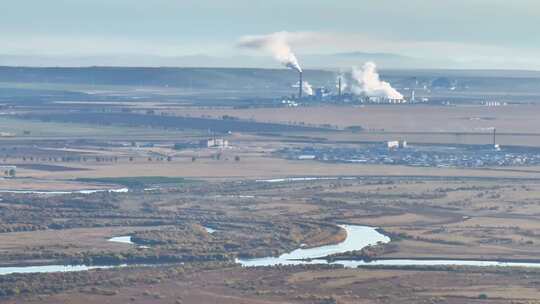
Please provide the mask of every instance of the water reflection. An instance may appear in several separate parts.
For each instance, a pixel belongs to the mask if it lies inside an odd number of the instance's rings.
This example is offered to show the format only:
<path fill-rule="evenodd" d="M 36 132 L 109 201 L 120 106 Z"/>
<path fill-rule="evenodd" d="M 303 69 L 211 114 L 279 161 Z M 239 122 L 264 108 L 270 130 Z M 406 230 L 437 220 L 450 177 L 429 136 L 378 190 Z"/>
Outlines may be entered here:
<path fill-rule="evenodd" d="M 390 238 L 380 233 L 373 227 L 350 225 L 340 225 L 347 233 L 346 239 L 342 242 L 338 244 L 305 249 L 301 248 L 295 250 L 289 253 L 286 253 L 278 257 L 271 257 L 252 259 L 240 259 L 236 260 L 245 267 L 254 266 L 292 265 L 307 264 L 313 264 L 328 263 L 324 260 L 316 260 L 319 258 L 334 254 L 343 253 L 348 251 L 359 250 L 367 246 L 376 244 L 380 242 L 385 243 L 389 242 Z M 301 259 L 315 259 L 310 261 L 306 261 Z"/>

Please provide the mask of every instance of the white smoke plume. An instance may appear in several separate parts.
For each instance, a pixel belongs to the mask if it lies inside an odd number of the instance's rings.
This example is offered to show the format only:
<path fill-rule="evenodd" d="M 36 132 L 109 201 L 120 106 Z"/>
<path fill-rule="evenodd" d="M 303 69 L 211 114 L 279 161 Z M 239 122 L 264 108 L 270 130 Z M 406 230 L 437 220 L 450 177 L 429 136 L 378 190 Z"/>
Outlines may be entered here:
<path fill-rule="evenodd" d="M 278 32 L 266 35 L 245 36 L 240 38 L 238 45 L 239 47 L 258 50 L 263 50 L 271 53 L 277 61 L 289 68 L 302 72 L 302 70 L 296 57 L 292 51 L 287 38 L 288 36 L 288 32 Z"/>
<path fill-rule="evenodd" d="M 391 99 L 403 99 L 403 95 L 395 89 L 387 82 L 381 81 L 379 75 L 377 71 L 376 64 L 372 62 L 366 62 L 361 69 L 353 68 L 352 73 L 352 77 L 354 81 L 356 81 L 352 88 L 353 93 L 360 95 L 364 95 L 370 97 L 379 97 Z"/>
<path fill-rule="evenodd" d="M 309 82 L 305 81 L 303 81 L 303 85 L 302 88 L 303 94 L 310 96 L 314 95 L 314 92 L 313 87 Z M 295 83 L 290 87 L 297 88 L 298 88 L 300 83 L 299 81 Z"/>
<path fill-rule="evenodd" d="M 310 96 L 312 96 L 314 94 L 312 85 L 307 82 L 308 81 L 303 81 L 303 87 L 302 85 L 303 93 Z"/>

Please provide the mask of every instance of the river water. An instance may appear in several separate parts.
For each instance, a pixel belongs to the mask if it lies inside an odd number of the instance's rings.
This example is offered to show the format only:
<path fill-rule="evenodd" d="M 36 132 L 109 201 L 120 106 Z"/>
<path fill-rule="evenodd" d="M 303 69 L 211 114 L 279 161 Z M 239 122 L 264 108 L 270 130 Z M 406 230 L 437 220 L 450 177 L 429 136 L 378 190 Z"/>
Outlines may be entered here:
<path fill-rule="evenodd" d="M 116 236 L 118 237 L 113 237 L 107 240 L 110 242 L 113 242 L 127 244 L 134 245 L 134 243 L 131 236 Z"/>
<path fill-rule="evenodd" d="M 367 246 L 379 243 L 386 243 L 390 241 L 388 237 L 380 233 L 373 227 L 350 225 L 341 225 L 347 232 L 347 236 L 346 240 L 339 244 L 306 249 L 301 248 L 277 257 L 270 257 L 251 259 L 237 259 L 238 263 L 245 267 L 264 266 L 291 265 L 322 264 L 341 265 L 348 268 L 355 268 L 359 266 L 478 266 L 485 267 L 489 266 L 512 267 L 519 267 L 540 268 L 540 263 L 512 262 L 507 262 L 476 260 L 453 260 L 449 259 L 445 260 L 417 259 L 383 259 L 372 261 L 345 260 L 330 262 L 319 258 L 329 255 L 355 250 L 359 250 Z"/>
<path fill-rule="evenodd" d="M 289 253 L 286 253 L 278 257 L 270 257 L 251 259 L 239 259 L 236 261 L 246 267 L 253 266 L 259 266 L 288 265 L 311 264 L 326 263 L 326 261 L 317 259 L 325 256 L 354 250 L 358 250 L 370 245 L 377 244 L 379 241 L 385 243 L 390 241 L 389 238 L 381 234 L 371 227 L 350 225 L 342 225 L 341 227 L 347 231 L 347 238 L 342 242 L 338 244 L 305 249 L 301 248 L 295 250 Z M 300 260 L 303 259 L 315 259 L 311 261 Z"/>
<path fill-rule="evenodd" d="M 129 192 L 129 188 L 121 188 L 117 189 L 92 189 L 84 190 L 62 191 L 50 191 L 28 190 L 0 190 L 0 193 L 25 194 L 29 194 L 50 195 L 54 195 L 77 194 L 90 194 L 102 192 L 119 193 L 124 193 Z"/>
<path fill-rule="evenodd" d="M 347 238 L 339 244 L 323 246 L 312 248 L 300 248 L 288 253 L 283 254 L 278 257 L 269 257 L 250 259 L 237 259 L 236 261 L 244 267 L 288 265 L 321 264 L 341 265 L 348 268 L 355 268 L 359 266 L 440 266 L 444 265 L 449 266 L 477 266 L 486 267 L 490 266 L 509 267 L 517 267 L 540 268 L 540 263 L 512 262 L 487 261 L 477 260 L 449 260 L 395 259 L 383 259 L 369 262 L 352 260 L 329 262 L 320 258 L 328 255 L 347 252 L 347 251 L 358 250 L 370 245 L 374 245 L 380 242 L 385 243 L 391 241 L 388 237 L 378 232 L 376 228 L 364 226 L 350 225 L 342 225 L 341 227 L 347 231 Z M 97 269 L 126 267 L 126 265 L 118 265 L 114 266 L 106 265 L 46 265 L 42 266 L 8 267 L 0 267 L 0 275 L 23 273 L 41 273 L 87 271 L 93 269 Z M 109 239 L 108 241 L 137 245 L 131 241 L 131 236 L 120 236 Z"/>
<path fill-rule="evenodd" d="M 103 266 L 97 266 L 75 265 L 44 265 L 42 266 L 36 266 L 14 267 L 0 267 L 0 275 L 16 274 L 31 273 L 43 273 L 64 272 L 68 272 L 87 271 L 93 269 L 118 268 L 122 267 L 126 267 L 128 265 Z"/>

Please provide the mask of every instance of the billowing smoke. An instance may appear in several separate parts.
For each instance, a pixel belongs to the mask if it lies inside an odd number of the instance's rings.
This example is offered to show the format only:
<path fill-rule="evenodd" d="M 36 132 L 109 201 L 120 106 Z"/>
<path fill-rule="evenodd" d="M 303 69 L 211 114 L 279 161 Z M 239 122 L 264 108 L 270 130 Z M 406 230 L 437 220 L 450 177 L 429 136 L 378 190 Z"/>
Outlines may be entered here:
<path fill-rule="evenodd" d="M 314 94 L 312 85 L 307 82 L 308 81 L 303 81 L 303 87 L 302 85 L 303 93 L 310 96 Z"/>
<path fill-rule="evenodd" d="M 309 82 L 305 81 L 302 81 L 303 85 L 302 88 L 303 94 L 310 96 L 314 95 L 314 92 L 313 87 Z M 300 84 L 299 80 L 298 82 L 294 83 L 291 87 L 296 88 L 298 88 Z"/>
<path fill-rule="evenodd" d="M 287 67 L 302 72 L 302 70 L 296 57 L 292 51 L 287 39 L 288 33 L 286 32 L 277 32 L 271 34 L 265 35 L 245 36 L 241 38 L 238 43 L 239 47 L 258 50 L 263 50 L 271 53 L 274 57 L 274 58 Z"/>
<path fill-rule="evenodd" d="M 380 79 L 375 63 L 371 62 L 366 62 L 361 69 L 353 68 L 352 73 L 352 79 L 357 82 L 353 84 L 352 89 L 353 93 L 360 95 L 364 95 L 370 97 L 378 97 L 392 99 L 403 99 L 403 95 L 391 86 L 388 82 L 382 81 Z"/>

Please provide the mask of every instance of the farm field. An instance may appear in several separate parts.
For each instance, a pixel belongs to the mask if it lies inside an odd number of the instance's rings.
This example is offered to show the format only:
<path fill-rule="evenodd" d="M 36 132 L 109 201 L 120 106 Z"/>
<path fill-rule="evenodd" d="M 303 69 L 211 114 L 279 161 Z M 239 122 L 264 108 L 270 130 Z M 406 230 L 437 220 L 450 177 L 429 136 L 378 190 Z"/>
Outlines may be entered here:
<path fill-rule="evenodd" d="M 491 107 L 479 105 L 447 106 L 419 105 L 400 105 L 332 106 L 328 105 L 297 108 L 276 108 L 242 109 L 213 108 L 180 107 L 171 109 L 176 115 L 197 117 L 206 116 L 217 118 L 226 115 L 243 119 L 264 122 L 273 122 L 312 125 L 322 125 L 326 124 L 345 128 L 351 126 L 361 126 L 366 130 L 394 132 L 466 132 L 473 133 L 490 132 L 486 129 L 494 127 L 504 133 L 537 133 L 540 126 L 536 116 L 539 105 L 512 105 Z"/>

